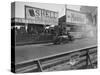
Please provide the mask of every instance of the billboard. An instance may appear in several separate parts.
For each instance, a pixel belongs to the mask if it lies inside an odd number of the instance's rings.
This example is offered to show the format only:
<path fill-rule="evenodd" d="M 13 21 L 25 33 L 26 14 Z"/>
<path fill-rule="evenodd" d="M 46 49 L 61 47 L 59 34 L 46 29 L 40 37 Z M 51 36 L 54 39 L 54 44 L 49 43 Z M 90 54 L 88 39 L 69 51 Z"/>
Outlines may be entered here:
<path fill-rule="evenodd" d="M 81 12 L 68 9 L 66 9 L 66 22 L 68 23 L 81 24 L 86 24 L 87 22 L 86 14 L 85 14 Z"/>
<path fill-rule="evenodd" d="M 47 24 L 52 25 L 50 24 L 57 25 L 58 23 L 58 12 L 48 10 L 34 7 L 26 6 L 25 7 L 25 17 L 27 20 L 28 18 L 30 22 L 37 24 Z"/>

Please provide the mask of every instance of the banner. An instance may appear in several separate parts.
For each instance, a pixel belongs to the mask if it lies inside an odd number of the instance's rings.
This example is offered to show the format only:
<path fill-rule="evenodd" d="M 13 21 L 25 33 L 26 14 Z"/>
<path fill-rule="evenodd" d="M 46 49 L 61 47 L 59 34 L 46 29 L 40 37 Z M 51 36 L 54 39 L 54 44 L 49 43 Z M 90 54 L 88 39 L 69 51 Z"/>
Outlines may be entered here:
<path fill-rule="evenodd" d="M 86 24 L 87 22 L 86 14 L 82 13 L 81 12 L 68 9 L 66 9 L 66 22 L 68 23 L 81 24 Z"/>
<path fill-rule="evenodd" d="M 58 12 L 56 12 L 48 10 L 37 8 L 35 7 L 25 6 L 25 17 L 26 19 L 30 19 L 34 21 L 31 21 L 37 24 L 50 24 L 57 25 L 58 23 Z"/>

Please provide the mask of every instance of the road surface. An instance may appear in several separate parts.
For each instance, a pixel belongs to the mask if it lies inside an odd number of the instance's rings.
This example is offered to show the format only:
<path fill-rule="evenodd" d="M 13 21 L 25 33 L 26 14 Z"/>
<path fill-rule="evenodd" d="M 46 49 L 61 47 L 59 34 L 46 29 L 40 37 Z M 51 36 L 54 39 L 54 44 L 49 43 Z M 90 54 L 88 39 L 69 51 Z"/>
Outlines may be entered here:
<path fill-rule="evenodd" d="M 32 45 L 18 46 L 15 47 L 15 64 L 19 64 L 20 63 L 29 61 L 33 60 L 47 57 L 59 54 L 63 53 L 61 54 L 65 53 L 77 50 L 83 48 L 93 46 L 95 45 L 96 47 L 97 43 L 97 39 L 95 38 L 88 38 L 86 39 L 76 40 L 70 43 L 58 45 L 41 45 L 43 44 L 36 45 Z"/>

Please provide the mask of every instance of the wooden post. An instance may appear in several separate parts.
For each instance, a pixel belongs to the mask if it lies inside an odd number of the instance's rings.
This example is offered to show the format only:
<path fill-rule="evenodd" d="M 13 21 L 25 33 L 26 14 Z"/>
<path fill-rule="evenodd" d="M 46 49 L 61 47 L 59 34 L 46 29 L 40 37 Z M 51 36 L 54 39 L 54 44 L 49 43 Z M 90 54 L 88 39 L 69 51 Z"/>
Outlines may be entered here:
<path fill-rule="evenodd" d="M 39 72 L 42 72 L 43 70 L 41 64 L 39 60 L 36 61 L 38 68 Z"/>
<path fill-rule="evenodd" d="M 86 68 L 88 65 L 88 50 L 86 48 Z"/>
<path fill-rule="evenodd" d="M 89 51 L 90 50 L 86 50 L 86 66 L 89 66 L 89 61 L 91 66 L 93 69 L 93 65 L 90 58 Z"/>

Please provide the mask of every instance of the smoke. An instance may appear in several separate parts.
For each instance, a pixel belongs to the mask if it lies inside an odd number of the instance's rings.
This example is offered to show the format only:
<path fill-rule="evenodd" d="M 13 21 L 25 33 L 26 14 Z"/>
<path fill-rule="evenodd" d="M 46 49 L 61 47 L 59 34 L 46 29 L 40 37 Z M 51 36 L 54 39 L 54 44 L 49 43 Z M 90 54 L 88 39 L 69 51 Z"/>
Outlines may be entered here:
<path fill-rule="evenodd" d="M 86 25 L 84 26 L 83 35 L 85 37 L 96 37 L 97 35 L 97 33 L 96 26 L 92 25 Z"/>

